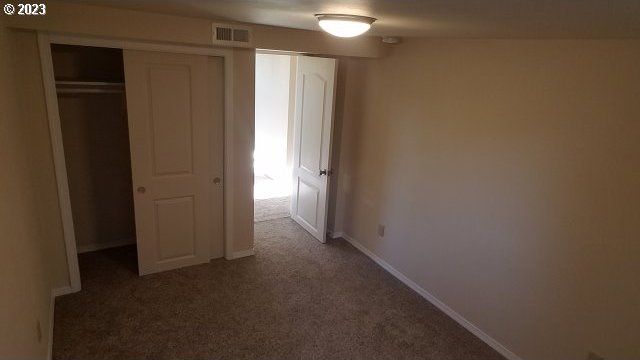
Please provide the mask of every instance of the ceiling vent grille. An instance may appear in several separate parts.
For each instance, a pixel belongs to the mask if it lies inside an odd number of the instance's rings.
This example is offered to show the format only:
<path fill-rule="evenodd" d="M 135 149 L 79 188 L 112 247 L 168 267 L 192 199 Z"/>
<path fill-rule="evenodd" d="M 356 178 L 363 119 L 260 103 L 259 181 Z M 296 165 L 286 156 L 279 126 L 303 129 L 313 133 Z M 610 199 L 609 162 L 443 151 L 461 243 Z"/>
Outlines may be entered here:
<path fill-rule="evenodd" d="M 212 23 L 213 39 L 213 44 L 216 45 L 238 47 L 252 47 L 252 33 L 250 28 L 241 26 L 225 24 L 220 24 Z"/>

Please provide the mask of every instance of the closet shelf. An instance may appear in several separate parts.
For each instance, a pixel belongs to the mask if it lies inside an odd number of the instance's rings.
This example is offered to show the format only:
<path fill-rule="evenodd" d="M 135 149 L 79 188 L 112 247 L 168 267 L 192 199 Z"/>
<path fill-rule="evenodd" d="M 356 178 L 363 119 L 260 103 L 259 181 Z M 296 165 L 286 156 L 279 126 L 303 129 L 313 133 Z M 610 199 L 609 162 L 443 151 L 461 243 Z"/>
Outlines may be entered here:
<path fill-rule="evenodd" d="M 86 81 L 56 81 L 56 86 L 58 94 L 65 93 L 124 93 L 124 82 L 108 82 Z"/>

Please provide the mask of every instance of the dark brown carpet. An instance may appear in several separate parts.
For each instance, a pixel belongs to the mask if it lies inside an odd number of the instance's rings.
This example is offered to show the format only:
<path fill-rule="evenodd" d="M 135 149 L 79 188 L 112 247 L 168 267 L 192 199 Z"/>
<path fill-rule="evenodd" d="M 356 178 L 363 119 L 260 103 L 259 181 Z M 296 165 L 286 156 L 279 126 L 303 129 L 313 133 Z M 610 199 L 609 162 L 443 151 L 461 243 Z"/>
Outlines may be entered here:
<path fill-rule="evenodd" d="M 131 246 L 83 254 L 80 258 L 83 291 L 56 299 L 53 358 L 63 359 L 503 359 L 494 350 L 472 335 L 343 240 L 331 240 L 325 245 L 319 243 L 288 218 L 256 223 L 256 256 L 232 261 L 216 260 L 211 263 L 142 277 L 137 277 L 135 248 Z"/>

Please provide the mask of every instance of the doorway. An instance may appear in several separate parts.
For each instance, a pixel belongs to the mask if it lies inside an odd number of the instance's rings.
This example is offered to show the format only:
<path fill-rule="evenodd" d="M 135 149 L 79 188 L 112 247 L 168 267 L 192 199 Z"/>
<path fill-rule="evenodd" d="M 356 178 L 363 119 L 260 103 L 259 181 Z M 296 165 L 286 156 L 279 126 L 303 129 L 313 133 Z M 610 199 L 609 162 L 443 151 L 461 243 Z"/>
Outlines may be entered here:
<path fill-rule="evenodd" d="M 258 52 L 256 56 L 255 101 L 255 137 L 254 160 L 254 221 L 258 222 L 290 217 L 293 146 L 293 118 L 295 87 L 295 68 L 297 59 L 295 55 L 264 53 Z"/>
<path fill-rule="evenodd" d="M 258 222 L 290 217 L 320 242 L 326 242 L 328 190 L 332 173 L 330 163 L 337 60 L 329 58 L 262 52 L 258 51 L 256 55 L 255 88 L 254 208 L 254 221 Z"/>

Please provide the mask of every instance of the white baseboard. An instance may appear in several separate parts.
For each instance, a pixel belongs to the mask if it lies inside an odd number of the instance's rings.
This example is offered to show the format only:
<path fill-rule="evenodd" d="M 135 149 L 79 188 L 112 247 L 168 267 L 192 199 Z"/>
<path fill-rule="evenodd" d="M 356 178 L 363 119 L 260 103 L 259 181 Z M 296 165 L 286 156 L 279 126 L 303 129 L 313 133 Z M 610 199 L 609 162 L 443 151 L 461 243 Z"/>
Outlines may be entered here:
<path fill-rule="evenodd" d="M 127 239 L 123 239 L 114 241 L 99 243 L 95 243 L 79 245 L 77 247 L 77 253 L 82 253 L 101 250 L 110 248 L 117 247 L 134 244 L 136 243 L 136 238 L 129 238 Z"/>
<path fill-rule="evenodd" d="M 248 250 L 238 251 L 233 253 L 233 257 L 229 260 L 233 260 L 241 258 L 255 255 L 255 252 L 253 248 Z"/>
<path fill-rule="evenodd" d="M 477 327 L 473 323 L 466 319 L 427 291 L 383 260 L 347 234 L 343 233 L 332 233 L 330 237 L 335 238 L 341 237 L 363 253 L 395 277 L 420 295 L 450 317 L 477 337 L 486 343 L 506 358 L 510 360 L 522 360 L 521 358 Z"/>

